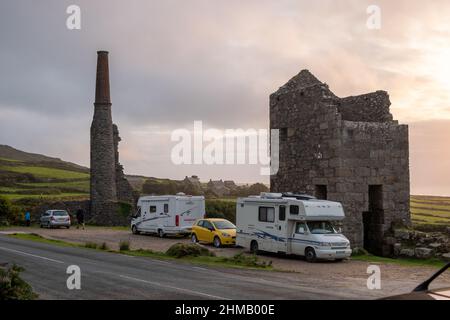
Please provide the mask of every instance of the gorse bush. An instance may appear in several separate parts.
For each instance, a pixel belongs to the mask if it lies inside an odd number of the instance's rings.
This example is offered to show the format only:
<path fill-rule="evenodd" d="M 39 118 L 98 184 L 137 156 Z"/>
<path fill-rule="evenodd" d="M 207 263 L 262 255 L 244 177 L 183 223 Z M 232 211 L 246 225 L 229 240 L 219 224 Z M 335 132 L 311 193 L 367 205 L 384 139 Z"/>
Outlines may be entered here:
<path fill-rule="evenodd" d="M 123 240 L 119 242 L 119 250 L 122 251 L 129 251 L 130 249 L 130 245 L 129 241 L 125 241 Z"/>
<path fill-rule="evenodd" d="M 23 221 L 23 212 L 21 216 L 20 210 L 19 208 L 13 205 L 12 204 L 10 200 L 3 197 L 0 197 L 0 226 L 4 225 L 15 224 L 16 224 Z"/>
<path fill-rule="evenodd" d="M 11 266 L 13 267 L 8 268 L 0 267 L 0 300 L 32 300 L 38 298 L 37 294 L 33 292 L 31 286 L 21 279 L 19 275 L 24 269 L 15 265 Z"/>
<path fill-rule="evenodd" d="M 105 242 L 104 241 L 101 245 L 100 247 L 99 245 L 99 249 L 107 251 L 108 249 L 109 251 L 109 248 Z"/>
<path fill-rule="evenodd" d="M 271 267 L 272 263 L 272 261 L 268 261 L 268 262 L 261 260 L 255 255 L 245 255 L 244 253 L 240 253 L 230 258 L 226 257 L 223 258 L 223 262 L 229 262 L 234 264 L 248 267 L 261 268 L 266 268 Z"/>
<path fill-rule="evenodd" d="M 215 256 L 215 254 L 207 249 L 203 247 L 196 244 L 189 244 L 177 243 L 173 245 L 166 251 L 166 255 L 173 257 L 180 258 L 188 256 L 194 256 L 192 257 L 203 256 Z"/>
<path fill-rule="evenodd" d="M 84 247 L 93 249 L 97 249 L 98 246 L 97 243 L 93 242 L 86 242 L 84 245 Z"/>

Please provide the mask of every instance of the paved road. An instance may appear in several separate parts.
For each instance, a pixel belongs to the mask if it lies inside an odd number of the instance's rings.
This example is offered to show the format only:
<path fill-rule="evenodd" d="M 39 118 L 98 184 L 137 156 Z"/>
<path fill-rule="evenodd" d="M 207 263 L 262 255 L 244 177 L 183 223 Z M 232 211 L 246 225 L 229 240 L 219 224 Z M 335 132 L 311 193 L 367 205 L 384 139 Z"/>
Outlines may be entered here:
<path fill-rule="evenodd" d="M 0 234 L 0 263 L 8 262 L 17 264 L 27 269 L 21 276 L 31 284 L 41 299 L 271 299 L 332 299 L 361 298 L 360 294 L 349 292 L 337 292 L 332 290 L 318 289 L 310 284 L 292 280 L 289 274 L 275 272 L 206 267 L 142 257 L 136 257 L 81 248 L 64 247 L 12 238 Z M 67 277 L 66 270 L 69 265 L 78 265 L 81 269 L 81 290 L 68 290 L 66 284 Z"/>

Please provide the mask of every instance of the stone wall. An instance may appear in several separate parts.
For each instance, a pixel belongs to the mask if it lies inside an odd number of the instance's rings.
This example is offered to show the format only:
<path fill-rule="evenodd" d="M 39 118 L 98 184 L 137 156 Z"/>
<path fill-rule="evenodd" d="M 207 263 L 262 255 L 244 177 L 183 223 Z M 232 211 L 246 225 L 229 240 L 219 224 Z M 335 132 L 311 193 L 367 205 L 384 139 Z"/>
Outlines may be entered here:
<path fill-rule="evenodd" d="M 386 242 L 392 246 L 392 255 L 396 257 L 398 256 L 419 258 L 420 259 L 427 259 L 433 257 L 448 261 L 450 261 L 450 227 L 448 227 L 446 232 L 436 232 L 428 233 L 405 229 L 395 229 L 390 236 L 386 238 Z"/>
<path fill-rule="evenodd" d="M 389 111 L 390 103 L 388 92 L 383 91 L 376 91 L 376 92 L 355 96 L 348 97 L 340 99 L 338 105 L 338 110 L 342 116 L 342 120 L 372 122 L 383 122 L 392 121 L 393 118 Z"/>
<path fill-rule="evenodd" d="M 326 85 L 304 70 L 276 92 L 270 96 L 270 128 L 280 130 L 280 165 L 278 173 L 271 177 L 271 190 L 275 192 L 303 192 L 323 196 L 325 190 L 327 199 L 342 202 L 346 213 L 343 230 L 355 247 L 362 247 L 365 243 L 371 246 L 371 250 L 381 254 L 386 247 L 383 243 L 384 234 L 394 221 L 409 225 L 409 179 L 408 128 L 393 121 L 388 109 L 390 104 L 387 93 L 380 91 L 373 94 L 341 99 L 335 96 Z M 359 121 L 350 121 L 346 119 L 356 119 Z"/>
<path fill-rule="evenodd" d="M 132 186 L 131 185 L 126 178 L 123 171 L 123 167 L 119 161 L 119 143 L 121 139 L 119 135 L 119 131 L 117 125 L 113 124 L 114 147 L 115 157 L 115 166 L 116 168 L 115 173 L 116 183 L 117 197 L 118 201 L 126 202 L 130 203 L 134 205 L 135 201 L 136 201 Z"/>

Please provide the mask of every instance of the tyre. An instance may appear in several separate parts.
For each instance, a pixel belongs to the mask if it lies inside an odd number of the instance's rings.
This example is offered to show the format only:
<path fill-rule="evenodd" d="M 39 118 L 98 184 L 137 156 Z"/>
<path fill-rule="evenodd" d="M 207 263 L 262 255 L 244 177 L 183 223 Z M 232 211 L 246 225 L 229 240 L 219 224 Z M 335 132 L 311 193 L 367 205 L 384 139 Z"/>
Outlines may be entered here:
<path fill-rule="evenodd" d="M 132 228 L 132 233 L 135 234 L 139 234 L 140 233 L 137 228 L 136 225 L 133 225 Z"/>
<path fill-rule="evenodd" d="M 213 245 L 214 247 L 219 248 L 221 247 L 221 242 L 219 237 L 217 236 L 215 236 L 213 241 Z"/>
<path fill-rule="evenodd" d="M 47 223 L 47 228 L 51 229 L 52 227 L 50 222 Z"/>
<path fill-rule="evenodd" d="M 341 262 L 345 259 L 340 258 L 339 259 L 335 259 L 335 262 Z"/>
<path fill-rule="evenodd" d="M 251 253 L 256 254 L 258 254 L 259 250 L 257 241 L 255 240 L 253 240 L 250 245 L 250 249 Z"/>
<path fill-rule="evenodd" d="M 311 262 L 315 262 L 316 260 L 316 254 L 314 249 L 312 248 L 306 248 L 305 253 L 305 257 L 306 261 Z"/>
<path fill-rule="evenodd" d="M 196 234 L 192 234 L 191 237 L 191 242 L 193 243 L 197 243 L 198 241 Z"/>
<path fill-rule="evenodd" d="M 70 226 L 66 226 L 67 229 L 70 229 Z"/>
<path fill-rule="evenodd" d="M 43 228 L 43 224 L 41 222 L 40 224 L 40 228 Z"/>
<path fill-rule="evenodd" d="M 163 230 L 162 229 L 158 229 L 158 236 L 161 238 L 163 238 L 165 235 Z"/>

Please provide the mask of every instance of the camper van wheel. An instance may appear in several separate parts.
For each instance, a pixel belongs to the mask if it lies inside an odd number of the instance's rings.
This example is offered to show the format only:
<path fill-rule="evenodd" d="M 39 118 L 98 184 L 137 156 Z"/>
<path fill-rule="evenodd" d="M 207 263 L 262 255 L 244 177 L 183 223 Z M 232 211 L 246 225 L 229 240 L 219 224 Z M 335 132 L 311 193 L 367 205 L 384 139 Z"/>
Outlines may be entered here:
<path fill-rule="evenodd" d="M 213 243 L 214 247 L 219 248 L 221 247 L 221 242 L 219 238 L 220 237 L 215 236 L 217 237 L 214 237 Z"/>
<path fill-rule="evenodd" d="M 163 238 L 165 235 L 163 230 L 162 229 L 158 229 L 158 236 L 161 238 Z"/>
<path fill-rule="evenodd" d="M 314 249 L 309 247 L 310 248 L 306 248 L 305 253 L 305 257 L 308 262 L 315 262 L 316 260 L 316 255 Z"/>
<path fill-rule="evenodd" d="M 135 224 L 134 226 L 133 224 L 132 229 L 132 233 L 135 234 L 139 234 L 139 232 Z"/>
<path fill-rule="evenodd" d="M 257 241 L 253 240 L 250 245 L 250 249 L 251 253 L 256 254 L 258 253 L 259 249 L 258 250 L 258 245 Z"/>

